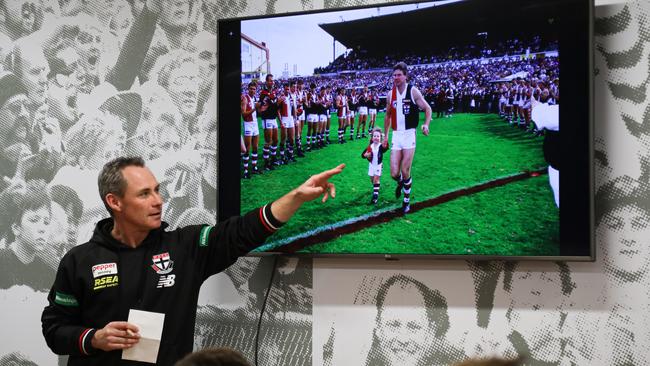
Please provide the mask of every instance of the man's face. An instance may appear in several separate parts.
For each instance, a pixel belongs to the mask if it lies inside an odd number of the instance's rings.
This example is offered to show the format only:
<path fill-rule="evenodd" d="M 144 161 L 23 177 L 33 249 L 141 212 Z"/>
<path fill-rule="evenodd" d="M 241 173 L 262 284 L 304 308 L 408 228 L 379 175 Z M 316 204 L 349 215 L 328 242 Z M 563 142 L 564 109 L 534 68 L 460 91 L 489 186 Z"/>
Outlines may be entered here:
<path fill-rule="evenodd" d="M 84 66 L 92 70 L 98 67 L 102 57 L 103 42 L 104 38 L 101 30 L 93 26 L 82 26 L 75 40 L 75 47 L 79 55 L 79 57 Z"/>
<path fill-rule="evenodd" d="M 61 72 L 51 76 L 48 86 L 48 103 L 51 107 L 52 116 L 58 119 L 64 131 L 70 128 L 77 120 L 77 91 L 78 75 L 80 67 L 77 53 L 74 48 L 69 47 L 57 52 L 56 56 L 65 66 Z"/>
<path fill-rule="evenodd" d="M 273 87 L 273 76 L 267 76 L 266 79 L 266 85 L 269 89 Z"/>
<path fill-rule="evenodd" d="M 376 334 L 380 342 L 380 348 L 383 352 L 388 365 L 398 366 L 409 365 L 418 365 L 423 362 L 435 331 L 429 323 L 422 295 L 416 288 L 411 286 L 401 290 L 400 285 L 395 285 L 388 291 L 377 327 Z M 404 306 L 404 299 L 415 299 L 419 299 L 414 306 Z"/>
<path fill-rule="evenodd" d="M 394 83 L 396 86 L 400 86 L 404 84 L 406 81 L 406 75 L 400 70 L 394 70 L 393 73 L 393 77 Z"/>
<path fill-rule="evenodd" d="M 256 92 L 256 87 L 254 86 L 249 86 L 248 88 L 248 92 L 250 96 L 254 96 Z"/>
<path fill-rule="evenodd" d="M 153 146 L 151 147 L 150 158 L 155 159 L 167 156 L 171 153 L 179 152 L 181 145 L 181 138 L 177 130 L 174 126 L 173 116 L 164 115 L 158 118 L 167 119 L 171 119 L 171 122 L 163 122 L 162 126 L 159 126 L 156 132 L 157 136 Z"/>
<path fill-rule="evenodd" d="M 47 244 L 50 234 L 50 227 L 51 213 L 48 207 L 43 206 L 39 208 L 31 210 L 25 210 L 19 223 L 13 225 L 13 231 L 17 241 L 25 245 L 25 247 L 34 252 L 39 252 L 44 250 Z"/>
<path fill-rule="evenodd" d="M 0 140 L 3 141 L 3 149 L 17 143 L 27 143 L 30 126 L 30 117 L 28 109 L 29 100 L 25 94 L 18 94 L 8 99 L 0 109 Z"/>
<path fill-rule="evenodd" d="M 171 28 L 183 28 L 187 26 L 189 22 L 190 10 L 190 0 L 162 0 L 162 11 L 160 17 L 161 25 Z"/>
<path fill-rule="evenodd" d="M 41 6 L 39 1 L 21 0 L 4 0 L 5 16 L 5 21 L 8 26 L 24 35 L 31 33 L 36 30 L 35 25 L 37 12 L 41 10 Z"/>
<path fill-rule="evenodd" d="M 47 95 L 47 75 L 49 72 L 49 66 L 40 46 L 27 46 L 22 48 L 21 53 L 21 80 L 27 90 L 30 103 L 35 106 L 39 106 L 45 102 Z"/>
<path fill-rule="evenodd" d="M 196 113 L 198 96 L 200 84 L 199 81 L 199 69 L 197 64 L 186 62 L 179 67 L 172 71 L 169 80 L 168 93 L 184 117 L 194 117 Z"/>
<path fill-rule="evenodd" d="M 53 222 L 50 239 L 56 243 L 62 243 L 67 248 L 71 248 L 77 245 L 78 219 L 74 217 L 72 206 L 70 203 L 66 209 L 57 202 L 52 202 L 52 224 Z"/>
<path fill-rule="evenodd" d="M 200 72 L 200 76 L 202 80 L 209 80 L 216 69 L 216 49 L 207 49 L 199 50 L 197 60 L 199 66 Z"/>
<path fill-rule="evenodd" d="M 647 272 L 650 268 L 650 218 L 647 211 L 633 204 L 622 207 L 616 208 L 605 215 L 597 228 L 597 240 L 604 253 L 603 257 L 610 273 L 614 276 L 621 275 L 633 278 Z"/>
<path fill-rule="evenodd" d="M 149 169 L 145 167 L 129 166 L 122 170 L 122 174 L 127 183 L 127 187 L 122 197 L 118 197 L 120 209 L 119 213 L 115 212 L 129 227 L 133 227 L 137 230 L 152 230 L 160 227 L 163 201 L 159 193 L 159 183 Z"/>

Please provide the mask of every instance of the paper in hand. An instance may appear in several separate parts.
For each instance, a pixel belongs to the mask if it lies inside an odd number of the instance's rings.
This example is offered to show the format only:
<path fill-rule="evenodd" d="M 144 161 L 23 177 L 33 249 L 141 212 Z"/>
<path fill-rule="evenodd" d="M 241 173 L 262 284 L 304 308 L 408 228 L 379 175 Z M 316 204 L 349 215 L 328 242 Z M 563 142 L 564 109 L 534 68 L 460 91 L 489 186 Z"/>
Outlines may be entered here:
<path fill-rule="evenodd" d="M 122 359 L 152 363 L 156 363 L 161 340 L 165 314 L 130 309 L 128 322 L 134 324 L 139 328 L 140 340 L 131 348 L 123 350 L 122 355 Z"/>

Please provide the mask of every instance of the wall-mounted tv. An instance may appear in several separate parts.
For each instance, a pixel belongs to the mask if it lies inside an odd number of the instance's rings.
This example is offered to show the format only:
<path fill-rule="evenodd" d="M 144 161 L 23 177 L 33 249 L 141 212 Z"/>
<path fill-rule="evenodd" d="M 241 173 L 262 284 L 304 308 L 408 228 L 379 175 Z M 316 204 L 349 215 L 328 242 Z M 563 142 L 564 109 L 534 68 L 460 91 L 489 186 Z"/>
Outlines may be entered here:
<path fill-rule="evenodd" d="M 594 260 L 592 240 L 592 2 L 588 0 L 452 0 L 377 5 L 218 21 L 218 146 L 219 220 L 245 212 L 282 195 L 317 172 L 345 163 L 346 169 L 332 180 L 337 186 L 337 198 L 324 203 L 309 202 L 254 254 L 277 253 L 322 256 L 379 256 L 397 258 L 423 255 L 437 258 L 496 259 Z"/>

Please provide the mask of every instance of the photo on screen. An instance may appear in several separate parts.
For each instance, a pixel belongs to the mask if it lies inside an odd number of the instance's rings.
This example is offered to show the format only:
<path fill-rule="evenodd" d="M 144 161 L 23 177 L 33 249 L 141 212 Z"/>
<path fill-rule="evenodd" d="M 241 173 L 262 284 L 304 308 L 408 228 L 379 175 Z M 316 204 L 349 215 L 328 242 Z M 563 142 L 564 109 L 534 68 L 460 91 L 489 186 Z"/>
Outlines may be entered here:
<path fill-rule="evenodd" d="M 587 42 L 567 41 L 567 29 L 578 29 L 576 38 L 589 37 L 587 28 L 567 17 L 567 9 L 589 10 L 584 1 L 520 1 L 483 2 L 474 0 L 417 3 L 239 20 L 235 28 L 240 35 L 239 105 L 230 104 L 228 115 L 240 119 L 236 137 L 233 121 L 220 121 L 229 140 L 240 140 L 239 155 L 229 152 L 230 164 L 238 166 L 239 212 L 243 213 L 260 206 L 296 187 L 312 174 L 346 163 L 345 171 L 331 180 L 336 185 L 336 197 L 324 203 L 317 201 L 304 204 L 297 214 L 258 251 L 322 255 L 350 254 L 373 255 L 422 255 L 556 258 L 563 255 L 590 256 L 589 231 L 571 221 L 577 212 L 590 219 L 585 197 L 572 194 L 577 191 L 589 191 L 589 83 L 581 67 L 589 68 Z M 581 167 L 559 177 L 560 164 L 564 167 Z M 584 99 L 577 99 L 575 90 L 588 90 Z M 566 232 L 579 231 L 578 240 Z M 396 79 L 406 76 L 405 86 Z"/>

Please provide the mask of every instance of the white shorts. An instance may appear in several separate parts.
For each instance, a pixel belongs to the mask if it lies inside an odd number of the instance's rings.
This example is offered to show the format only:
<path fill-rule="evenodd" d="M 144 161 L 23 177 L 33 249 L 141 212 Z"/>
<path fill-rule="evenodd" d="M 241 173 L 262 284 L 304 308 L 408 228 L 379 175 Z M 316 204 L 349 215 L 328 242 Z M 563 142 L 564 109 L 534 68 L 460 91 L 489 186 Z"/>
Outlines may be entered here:
<path fill-rule="evenodd" d="M 264 119 L 263 122 L 263 128 L 266 129 L 276 129 L 278 128 L 277 119 L 273 118 L 275 119 Z"/>
<path fill-rule="evenodd" d="M 301 121 L 305 121 L 305 117 L 306 115 L 304 109 L 301 114 L 298 115 L 298 120 Z"/>
<path fill-rule="evenodd" d="M 369 108 L 369 110 L 368 110 L 370 115 L 376 115 L 377 113 L 377 109 L 373 108 Z"/>
<path fill-rule="evenodd" d="M 519 100 L 515 100 L 514 102 L 513 100 L 513 104 L 514 106 L 518 106 L 520 105 L 520 101 Z"/>
<path fill-rule="evenodd" d="M 350 118 L 354 118 L 355 116 L 355 112 L 351 110 L 349 111 L 348 112 L 348 117 Z"/>
<path fill-rule="evenodd" d="M 244 125 L 244 136 L 258 136 L 259 134 L 259 128 L 257 122 L 246 122 L 245 120 Z"/>
<path fill-rule="evenodd" d="M 327 122 L 328 116 L 324 114 L 320 114 L 319 117 L 319 122 L 323 123 L 326 122 Z"/>
<path fill-rule="evenodd" d="M 384 164 L 377 164 L 369 163 L 368 175 L 372 177 L 373 176 L 381 176 L 382 172 L 382 165 Z"/>
<path fill-rule="evenodd" d="M 531 102 L 532 101 L 528 100 L 524 102 L 522 106 L 522 109 L 530 109 L 531 107 Z"/>
<path fill-rule="evenodd" d="M 319 118 L 317 114 L 308 114 L 307 117 L 307 122 L 310 123 L 314 123 L 318 122 Z"/>
<path fill-rule="evenodd" d="M 405 130 L 392 131 L 392 145 L 391 150 L 415 149 L 416 145 L 416 129 L 409 129 Z"/>
<path fill-rule="evenodd" d="M 282 117 L 281 119 L 282 127 L 285 128 L 294 128 L 295 126 L 293 116 L 290 116 L 286 117 Z"/>
<path fill-rule="evenodd" d="M 368 108 L 365 106 L 360 106 L 358 110 L 359 115 L 367 115 L 368 113 Z"/>

